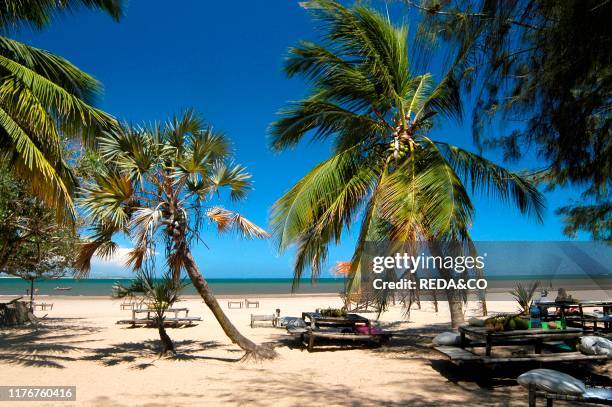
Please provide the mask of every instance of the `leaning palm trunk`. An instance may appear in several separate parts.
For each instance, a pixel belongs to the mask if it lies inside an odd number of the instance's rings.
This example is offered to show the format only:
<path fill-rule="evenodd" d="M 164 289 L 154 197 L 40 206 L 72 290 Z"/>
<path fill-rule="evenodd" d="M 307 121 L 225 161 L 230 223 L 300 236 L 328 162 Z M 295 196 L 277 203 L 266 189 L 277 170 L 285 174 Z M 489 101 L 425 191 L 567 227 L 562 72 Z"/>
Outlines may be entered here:
<path fill-rule="evenodd" d="M 266 359 L 270 359 L 276 357 L 276 352 L 270 347 L 262 345 L 257 345 L 239 332 L 225 314 L 213 294 L 208 284 L 201 274 L 197 265 L 190 251 L 186 249 L 183 255 L 185 269 L 190 278 L 192 283 L 211 311 L 227 336 L 242 349 L 247 351 L 243 359 L 252 357 Z"/>
<path fill-rule="evenodd" d="M 114 234 L 128 231 L 135 246 L 130 252 L 126 263 L 136 271 L 153 266 L 155 247 L 161 240 L 165 243 L 169 277 L 177 284 L 184 269 L 230 340 L 248 353 L 244 357 L 267 358 L 275 357 L 274 349 L 257 345 L 240 334 L 221 309 L 208 285 L 202 276 L 190 250 L 191 243 L 200 239 L 201 229 L 209 222 L 215 225 L 218 232 L 237 232 L 245 238 L 268 238 L 267 232 L 241 215 L 217 206 L 209 206 L 209 202 L 224 189 L 228 189 L 232 201 L 244 198 L 251 187 L 250 176 L 242 166 L 232 163 L 229 145 L 224 137 L 213 132 L 211 126 L 206 126 L 195 112 L 188 110 L 180 118 L 175 117 L 163 126 L 139 128 L 121 127 L 117 133 L 109 133 L 100 139 L 103 172 L 81 190 L 83 198 L 79 200 L 92 222 L 92 239 L 83 245 L 76 263 L 82 274 L 89 272 L 91 259 L 94 254 L 106 256 L 112 253 L 116 246 L 112 239 Z"/>

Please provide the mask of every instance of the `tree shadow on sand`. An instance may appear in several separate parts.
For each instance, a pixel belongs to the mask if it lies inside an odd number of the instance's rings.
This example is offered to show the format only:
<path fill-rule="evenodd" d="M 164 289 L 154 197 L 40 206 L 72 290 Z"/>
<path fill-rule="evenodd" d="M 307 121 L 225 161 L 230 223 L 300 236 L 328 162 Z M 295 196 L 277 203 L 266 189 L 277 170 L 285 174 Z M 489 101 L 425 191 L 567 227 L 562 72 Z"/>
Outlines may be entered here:
<path fill-rule="evenodd" d="M 64 368 L 63 362 L 74 361 L 76 357 L 67 355 L 87 351 L 82 345 L 96 341 L 91 339 L 83 339 L 83 336 L 99 332 L 99 328 L 87 325 L 80 319 L 51 318 L 46 320 L 37 326 L 13 327 L 0 330 L 0 363 L 13 364 L 27 366 L 59 368 Z"/>
<path fill-rule="evenodd" d="M 211 378 L 215 395 L 215 401 L 220 404 L 230 404 L 256 406 L 261 406 L 279 403 L 290 405 L 321 405 L 370 406 L 376 405 L 389 406 L 414 406 L 421 407 L 433 405 L 447 407 L 461 405 L 479 404 L 488 405 L 508 405 L 509 396 L 505 394 L 476 393 L 466 392 L 459 388 L 445 388 L 444 395 L 449 401 L 437 397 L 433 400 L 427 396 L 409 392 L 402 394 L 385 392 L 382 388 L 378 393 L 365 394 L 358 386 L 351 386 L 343 384 L 314 382 L 306 372 L 292 374 L 289 381 L 285 375 L 280 373 L 267 376 L 265 383 L 254 377 L 244 378 L 239 389 L 228 389 L 223 380 L 215 377 Z M 407 380 L 399 384 L 408 390 L 413 383 Z"/>
<path fill-rule="evenodd" d="M 134 363 L 130 368 L 142 370 L 154 366 L 154 362 L 159 359 L 160 345 L 158 340 L 147 340 L 140 342 L 128 342 L 113 344 L 107 347 L 91 349 L 91 354 L 83 357 L 79 360 L 95 361 L 101 363 L 105 366 L 113 366 L 125 363 Z M 214 341 L 210 341 L 200 342 L 192 340 L 174 341 L 177 352 L 176 356 L 169 358 L 178 361 L 211 360 L 216 360 L 226 362 L 235 362 L 240 361 L 241 357 L 235 358 L 227 358 L 210 356 L 201 354 L 201 352 L 226 346 Z"/>

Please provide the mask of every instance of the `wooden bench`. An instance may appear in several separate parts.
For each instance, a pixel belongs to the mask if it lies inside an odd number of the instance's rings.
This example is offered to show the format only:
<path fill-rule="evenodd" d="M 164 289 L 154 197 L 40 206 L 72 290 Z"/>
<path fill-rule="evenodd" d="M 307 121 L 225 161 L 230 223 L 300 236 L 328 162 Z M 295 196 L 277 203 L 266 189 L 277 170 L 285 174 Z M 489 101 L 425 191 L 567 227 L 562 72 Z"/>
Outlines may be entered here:
<path fill-rule="evenodd" d="M 247 299 L 245 299 L 245 304 L 246 308 L 259 308 L 259 301 L 250 301 Z M 251 307 L 252 306 L 254 307 Z"/>
<path fill-rule="evenodd" d="M 201 320 L 201 317 L 170 317 L 168 318 L 164 318 L 164 326 L 171 326 L 186 325 L 191 326 L 195 322 Z M 129 324 L 134 327 L 138 325 L 143 326 L 147 326 L 156 325 L 156 320 L 152 318 L 138 318 L 134 319 L 124 320 L 117 321 L 117 324 Z"/>
<path fill-rule="evenodd" d="M 536 398 L 539 397 L 545 398 L 547 407 L 554 407 L 554 400 L 559 400 L 571 402 L 572 405 L 576 403 L 583 403 L 605 405 L 612 405 L 612 399 L 599 397 L 593 397 L 593 392 L 605 392 L 607 397 L 612 397 L 612 390 L 606 389 L 587 387 L 587 391 L 585 394 L 576 396 L 551 393 L 537 390 L 535 385 L 529 385 L 529 393 L 528 400 L 529 407 L 536 407 Z"/>
<path fill-rule="evenodd" d="M 42 302 L 44 303 L 34 303 L 33 302 L 32 307 L 34 311 L 38 306 L 40 309 L 41 310 L 47 310 L 48 307 L 51 311 L 53 308 L 53 303 L 46 303 Z"/>
<path fill-rule="evenodd" d="M 368 334 L 348 333 L 335 332 L 316 330 L 305 329 L 300 338 L 302 343 L 306 345 L 309 352 L 313 351 L 315 344 L 315 339 L 341 340 L 360 341 L 370 341 L 378 345 L 380 345 L 388 341 L 391 336 L 392 335 L 387 333 L 372 335 Z M 306 336 L 309 339 L 306 341 Z"/>
<path fill-rule="evenodd" d="M 586 355 L 579 352 L 550 353 L 546 354 L 536 354 L 524 355 L 513 357 L 496 357 L 479 355 L 462 348 L 454 346 L 439 346 L 432 348 L 447 357 L 454 363 L 471 362 L 475 362 L 485 364 L 510 363 L 533 362 L 574 362 L 612 359 L 612 356 L 604 355 Z"/>
<path fill-rule="evenodd" d="M 243 304 L 242 301 L 228 301 L 227 305 L 228 309 L 237 308 L 243 308 Z"/>
<path fill-rule="evenodd" d="M 275 314 L 267 315 L 259 315 L 251 314 L 251 318 L 250 325 L 252 329 L 254 327 L 254 323 L 258 321 L 267 321 L 272 322 L 272 326 L 275 327 L 277 326 L 277 317 Z"/>

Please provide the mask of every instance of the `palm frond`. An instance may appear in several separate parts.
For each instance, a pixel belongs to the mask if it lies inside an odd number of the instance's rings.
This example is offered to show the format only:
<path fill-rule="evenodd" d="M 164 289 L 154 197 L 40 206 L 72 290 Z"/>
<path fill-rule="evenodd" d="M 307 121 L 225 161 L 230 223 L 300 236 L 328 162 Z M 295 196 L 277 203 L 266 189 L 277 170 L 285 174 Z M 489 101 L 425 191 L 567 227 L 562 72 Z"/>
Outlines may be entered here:
<path fill-rule="evenodd" d="M 0 3 L 0 28 L 4 30 L 18 26 L 20 24 L 26 23 L 40 29 L 49 24 L 59 13 L 66 12 L 71 12 L 82 7 L 101 10 L 107 13 L 117 21 L 122 16 L 125 2 L 122 0 L 64 0 L 60 1 L 54 0 L 8 0 Z"/>
<path fill-rule="evenodd" d="M 245 237 L 252 238 L 266 238 L 270 235 L 263 229 L 239 214 L 220 207 L 213 207 L 206 212 L 206 216 L 217 225 L 217 230 L 220 232 L 234 231 Z"/>
<path fill-rule="evenodd" d="M 538 221 L 542 221 L 542 215 L 545 207 L 543 196 L 534 185 L 521 175 L 508 170 L 478 155 L 455 146 L 440 142 L 436 142 L 442 152 L 461 177 L 471 184 L 472 190 L 482 192 L 487 195 L 495 197 L 505 202 L 511 202 L 523 213 L 535 216 Z"/>

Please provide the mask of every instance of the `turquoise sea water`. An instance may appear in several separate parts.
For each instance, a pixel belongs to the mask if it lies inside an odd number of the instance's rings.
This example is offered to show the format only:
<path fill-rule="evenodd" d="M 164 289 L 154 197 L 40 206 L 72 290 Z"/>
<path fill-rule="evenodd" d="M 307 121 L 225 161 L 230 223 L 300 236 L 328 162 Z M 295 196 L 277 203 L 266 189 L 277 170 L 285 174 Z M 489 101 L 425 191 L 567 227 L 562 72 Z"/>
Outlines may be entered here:
<path fill-rule="evenodd" d="M 35 282 L 35 288 L 38 288 L 40 295 L 98 296 L 110 296 L 113 284 L 120 283 L 126 286 L 130 284 L 130 279 L 58 279 L 56 280 L 43 280 Z M 207 279 L 215 294 L 235 295 L 242 294 L 291 294 L 292 279 L 275 278 L 277 279 Z M 338 293 L 343 287 L 343 279 L 321 278 L 314 287 L 308 279 L 301 283 L 297 293 Z M 30 283 L 20 278 L 0 278 L 0 295 L 25 295 Z M 194 287 L 190 285 L 183 290 L 185 295 L 196 295 Z M 71 287 L 71 290 L 64 291 L 54 290 L 58 287 Z"/>
<path fill-rule="evenodd" d="M 587 278 L 583 275 L 561 275 L 554 276 L 532 275 L 498 276 L 486 276 L 489 285 L 488 290 L 499 292 L 506 292 L 514 288 L 517 282 L 525 283 L 535 280 L 539 280 L 542 288 L 553 287 L 564 287 L 569 290 L 573 289 L 580 290 L 601 289 L 612 294 L 612 276 L 608 275 Z M 62 279 L 37 281 L 34 285 L 40 295 L 95 296 L 110 296 L 112 292 L 112 286 L 118 283 L 129 286 L 131 279 L 72 279 L 66 278 Z M 253 294 L 291 294 L 292 278 L 271 278 L 269 279 L 209 279 L 208 281 L 215 294 L 228 295 Z M 311 285 L 310 280 L 303 280 L 297 290 L 297 294 L 324 293 L 338 294 L 344 287 L 344 280 L 340 278 L 320 278 L 315 285 Z M 0 278 L 0 295 L 25 295 L 30 283 L 18 278 Z M 188 284 L 183 293 L 187 295 L 196 295 L 194 287 Z M 71 287 L 71 290 L 54 290 L 58 287 Z"/>

